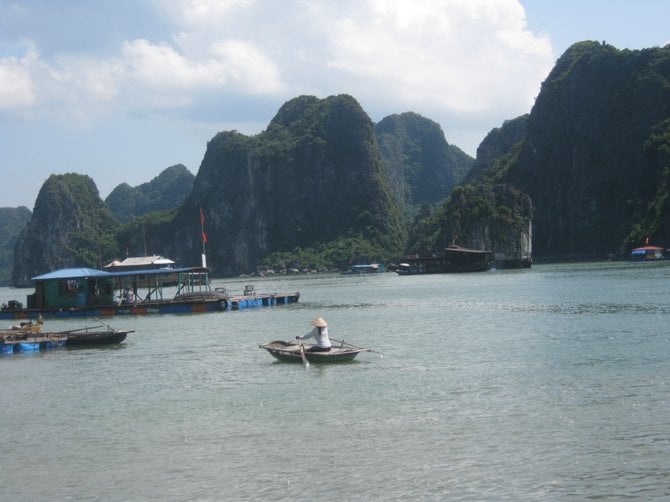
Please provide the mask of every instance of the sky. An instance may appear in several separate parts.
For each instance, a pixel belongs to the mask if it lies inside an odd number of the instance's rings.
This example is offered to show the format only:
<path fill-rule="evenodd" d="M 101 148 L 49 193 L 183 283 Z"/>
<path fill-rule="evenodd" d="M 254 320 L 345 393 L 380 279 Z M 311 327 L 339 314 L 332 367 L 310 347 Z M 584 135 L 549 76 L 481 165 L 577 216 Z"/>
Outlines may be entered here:
<path fill-rule="evenodd" d="M 323 0 L 0 0 L 0 174 L 1 178 L 0 207 L 33 206 L 40 188 L 49 175 L 73 172 L 92 176 L 103 199 L 123 181 L 134 187 L 149 181 L 170 165 L 183 164 L 196 175 L 210 139 L 219 131 L 236 130 L 249 135 L 261 133 L 284 103 L 300 95 L 326 96 L 350 93 L 376 123 L 391 114 L 413 111 L 440 124 L 448 142 L 474 157 L 478 145 L 494 127 L 530 111 L 542 83 L 561 54 L 575 41 L 602 40 L 620 49 L 639 49 L 670 44 L 670 1 L 661 0 Z"/>

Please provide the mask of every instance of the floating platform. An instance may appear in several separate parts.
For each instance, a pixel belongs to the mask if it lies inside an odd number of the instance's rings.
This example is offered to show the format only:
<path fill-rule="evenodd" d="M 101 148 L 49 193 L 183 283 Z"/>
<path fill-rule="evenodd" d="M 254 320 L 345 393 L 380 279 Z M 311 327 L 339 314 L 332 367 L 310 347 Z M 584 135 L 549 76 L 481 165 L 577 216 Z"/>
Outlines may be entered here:
<path fill-rule="evenodd" d="M 67 340 L 67 336 L 62 334 L 40 334 L 29 332 L 23 332 L 10 330 L 4 331 L 0 331 L 0 354 L 7 355 L 16 353 L 39 352 L 45 350 L 50 350 L 58 348 L 65 347 Z"/>
<path fill-rule="evenodd" d="M 13 309 L 4 309 L 0 311 L 0 319 L 15 320 L 44 318 L 42 319 L 57 318 L 133 316 L 155 314 L 186 314 L 216 312 L 285 305 L 299 302 L 300 292 L 284 293 L 253 293 L 238 295 L 230 295 L 219 292 L 203 293 L 181 295 L 169 300 L 150 301 L 133 304 L 120 304 L 97 306 L 86 306 L 66 308 L 54 308 L 32 309 L 27 308 Z"/>

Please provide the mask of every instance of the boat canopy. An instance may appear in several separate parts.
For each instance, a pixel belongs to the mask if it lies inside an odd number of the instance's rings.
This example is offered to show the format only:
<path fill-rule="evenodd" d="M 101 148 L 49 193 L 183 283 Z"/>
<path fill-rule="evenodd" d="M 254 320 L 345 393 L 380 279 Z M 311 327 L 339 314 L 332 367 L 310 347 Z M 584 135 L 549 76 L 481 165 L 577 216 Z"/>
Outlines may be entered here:
<path fill-rule="evenodd" d="M 643 246 L 645 247 L 641 247 L 633 249 L 632 252 L 634 254 L 642 254 L 655 252 L 657 251 L 662 252 L 663 248 L 662 247 L 654 246 Z"/>

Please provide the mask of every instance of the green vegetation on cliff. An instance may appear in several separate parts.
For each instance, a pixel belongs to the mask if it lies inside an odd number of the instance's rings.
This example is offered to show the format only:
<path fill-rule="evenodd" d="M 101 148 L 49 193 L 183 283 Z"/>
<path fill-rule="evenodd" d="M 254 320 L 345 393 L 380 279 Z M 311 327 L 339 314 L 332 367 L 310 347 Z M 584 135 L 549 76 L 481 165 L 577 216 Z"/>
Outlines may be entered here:
<path fill-rule="evenodd" d="M 87 267 L 100 268 L 104 262 L 118 255 L 118 248 L 114 236 L 118 224 L 100 198 L 96 185 L 91 178 L 85 175 L 70 173 L 62 175 L 52 175 L 45 181 L 38 195 L 31 219 L 19 236 L 15 248 L 12 275 L 12 284 L 18 286 L 31 284 L 30 278 L 55 269 L 69 267 Z"/>
<path fill-rule="evenodd" d="M 529 197 L 513 187 L 502 184 L 483 184 L 466 185 L 457 187 L 443 205 L 434 212 L 424 210 L 412 227 L 408 246 L 410 253 L 427 254 L 438 252 L 451 244 L 480 249 L 494 250 L 499 261 L 510 262 L 531 258 L 530 240 L 530 232 L 532 217 L 532 205 Z"/>
<path fill-rule="evenodd" d="M 401 205 L 404 216 L 410 219 L 416 215 L 422 205 L 427 204 L 433 205 L 441 202 L 450 194 L 454 187 L 462 181 L 472 166 L 473 159 L 457 147 L 447 143 L 441 128 L 438 123 L 411 112 L 386 117 L 375 126 L 375 133 L 387 176 L 396 198 Z"/>
<path fill-rule="evenodd" d="M 509 184 L 531 197 L 534 208 L 533 225 L 533 255 L 540 259 L 603 259 L 611 255 L 625 256 L 630 247 L 642 244 L 646 237 L 661 246 L 670 247 L 670 228 L 666 198 L 668 178 L 667 121 L 670 117 L 670 46 L 639 51 L 621 50 L 596 42 L 581 42 L 571 46 L 558 61 L 546 80 L 530 114 L 513 132 L 500 139 L 497 156 L 472 170 L 476 182 Z"/>
<path fill-rule="evenodd" d="M 208 229 L 208 262 L 221 274 L 253 272 L 262 260 L 273 262 L 288 253 L 332 266 L 352 260 L 353 247 L 339 245 L 343 242 L 365 243 L 355 247 L 379 258 L 395 256 L 402 250 L 406 231 L 397 202 L 390 189 L 376 145 L 372 121 L 351 96 L 343 95 L 320 99 L 307 95 L 294 99 L 282 106 L 265 131 L 252 138 L 233 131 L 218 134 L 210 141 L 191 195 L 175 217 L 175 234 L 172 245 L 182 262 L 192 262 L 199 259 L 199 227 L 194 225 L 199 209 L 203 208 Z"/>
<path fill-rule="evenodd" d="M 112 213 L 120 222 L 125 223 L 135 218 L 154 211 L 170 210 L 178 207 L 191 192 L 195 176 L 185 166 L 178 164 L 167 168 L 151 181 L 132 188 L 126 183 L 117 186 L 104 201 Z"/>
<path fill-rule="evenodd" d="M 11 284 L 11 271 L 14 253 L 14 248 L 18 237 L 20 233 L 31 218 L 31 211 L 27 208 L 23 206 L 16 208 L 0 208 L 0 286 L 7 286 Z"/>

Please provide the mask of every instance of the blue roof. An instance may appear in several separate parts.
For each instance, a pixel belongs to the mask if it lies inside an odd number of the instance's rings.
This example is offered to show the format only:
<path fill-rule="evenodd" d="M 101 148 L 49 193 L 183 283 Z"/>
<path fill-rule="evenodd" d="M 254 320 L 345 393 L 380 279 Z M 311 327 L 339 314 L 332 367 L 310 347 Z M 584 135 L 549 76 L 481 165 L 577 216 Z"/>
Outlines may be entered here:
<path fill-rule="evenodd" d="M 70 279 L 90 277 L 110 277 L 113 275 L 108 272 L 89 268 L 69 268 L 67 269 L 61 269 L 34 277 L 30 280 L 36 281 L 37 280 L 49 280 Z"/>

